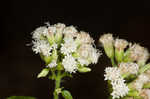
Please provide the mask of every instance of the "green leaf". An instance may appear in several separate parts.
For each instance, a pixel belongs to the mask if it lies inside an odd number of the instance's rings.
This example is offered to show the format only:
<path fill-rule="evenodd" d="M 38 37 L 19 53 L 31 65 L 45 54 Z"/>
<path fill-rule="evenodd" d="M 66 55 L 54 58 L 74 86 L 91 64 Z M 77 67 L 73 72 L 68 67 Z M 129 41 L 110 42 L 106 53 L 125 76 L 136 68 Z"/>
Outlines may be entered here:
<path fill-rule="evenodd" d="M 25 96 L 11 96 L 7 98 L 5 99 L 37 99 L 35 97 Z"/>
<path fill-rule="evenodd" d="M 45 56 L 41 54 L 43 53 L 40 53 L 40 55 L 41 59 L 46 63 L 47 66 L 52 60 L 52 56 Z"/>
<path fill-rule="evenodd" d="M 65 90 L 64 90 L 61 92 L 63 97 L 66 99 L 73 99 L 71 93 L 69 91 Z"/>
<path fill-rule="evenodd" d="M 149 69 L 150 69 L 150 63 L 148 64 L 147 64 L 144 66 L 140 68 L 139 72 L 140 74 L 143 73 Z"/>
<path fill-rule="evenodd" d="M 114 49 L 113 45 L 108 45 L 110 46 L 104 45 L 104 49 L 106 54 L 109 58 L 113 58 L 114 56 Z"/>
<path fill-rule="evenodd" d="M 127 95 L 127 96 L 138 97 L 139 96 L 139 92 L 136 90 L 130 90 Z"/>
<path fill-rule="evenodd" d="M 48 72 L 49 74 L 49 69 L 45 68 L 38 74 L 37 78 L 39 78 L 47 76 Z"/>
<path fill-rule="evenodd" d="M 78 71 L 82 73 L 89 72 L 91 71 L 91 69 L 87 67 L 80 67 L 79 66 Z"/>

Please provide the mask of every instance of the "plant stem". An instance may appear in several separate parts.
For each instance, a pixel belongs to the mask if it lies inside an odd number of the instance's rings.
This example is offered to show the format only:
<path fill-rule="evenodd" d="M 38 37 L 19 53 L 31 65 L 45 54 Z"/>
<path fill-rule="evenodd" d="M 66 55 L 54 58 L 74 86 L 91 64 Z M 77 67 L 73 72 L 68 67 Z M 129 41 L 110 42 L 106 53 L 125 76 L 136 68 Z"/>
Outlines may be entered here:
<path fill-rule="evenodd" d="M 61 71 L 58 71 L 57 74 L 55 81 L 55 89 L 53 95 L 54 93 L 54 99 L 59 99 L 59 95 L 57 91 L 58 88 L 60 88 L 61 78 Z"/>
<path fill-rule="evenodd" d="M 114 59 L 115 58 L 111 58 L 111 62 L 113 66 L 116 66 Z"/>

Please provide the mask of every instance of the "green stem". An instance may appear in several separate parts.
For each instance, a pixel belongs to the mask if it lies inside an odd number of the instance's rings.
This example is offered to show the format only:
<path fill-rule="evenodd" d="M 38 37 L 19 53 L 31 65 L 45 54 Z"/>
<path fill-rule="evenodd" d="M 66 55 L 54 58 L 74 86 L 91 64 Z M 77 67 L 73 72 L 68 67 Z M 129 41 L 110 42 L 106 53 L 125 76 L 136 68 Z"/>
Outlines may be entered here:
<path fill-rule="evenodd" d="M 55 81 L 55 86 L 54 95 L 54 99 L 59 99 L 59 93 L 57 91 L 58 88 L 60 88 L 61 78 L 61 71 L 58 71 Z"/>
<path fill-rule="evenodd" d="M 111 58 L 111 62 L 113 66 L 116 66 L 114 59 L 115 58 Z"/>

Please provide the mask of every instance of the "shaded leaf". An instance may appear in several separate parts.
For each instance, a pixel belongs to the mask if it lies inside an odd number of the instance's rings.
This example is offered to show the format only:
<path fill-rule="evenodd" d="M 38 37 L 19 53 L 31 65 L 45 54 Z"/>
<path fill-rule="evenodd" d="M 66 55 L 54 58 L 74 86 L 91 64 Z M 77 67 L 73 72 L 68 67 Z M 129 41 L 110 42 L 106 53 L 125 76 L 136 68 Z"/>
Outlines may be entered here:
<path fill-rule="evenodd" d="M 64 90 L 61 92 L 63 97 L 66 99 L 73 99 L 71 93 L 69 91 L 65 90 Z"/>
<path fill-rule="evenodd" d="M 46 75 L 49 73 L 49 69 L 45 68 L 38 74 L 37 78 L 48 76 Z"/>
<path fill-rule="evenodd" d="M 80 67 L 79 66 L 78 71 L 82 73 L 89 72 L 91 71 L 91 69 L 87 67 Z"/>

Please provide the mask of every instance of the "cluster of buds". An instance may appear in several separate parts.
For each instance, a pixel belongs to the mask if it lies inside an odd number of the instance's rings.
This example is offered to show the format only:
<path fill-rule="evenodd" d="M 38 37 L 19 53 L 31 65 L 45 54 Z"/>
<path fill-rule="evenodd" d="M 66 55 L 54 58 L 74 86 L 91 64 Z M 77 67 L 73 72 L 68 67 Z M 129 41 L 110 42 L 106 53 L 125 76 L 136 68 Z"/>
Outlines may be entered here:
<path fill-rule="evenodd" d="M 111 92 L 112 99 L 120 99 L 118 98 L 125 99 L 150 99 L 150 75 L 149 77 L 150 71 L 150 65 L 147 61 L 149 57 L 149 53 L 147 49 L 143 47 L 138 44 L 133 44 L 123 39 L 113 38 L 112 34 L 103 34 L 105 35 L 101 36 L 99 40 L 100 42 L 103 46 L 106 54 L 112 60 L 112 66 L 114 67 L 107 67 L 105 70 L 105 72 L 104 76 L 106 81 L 107 79 L 110 85 L 111 83 L 112 89 L 112 94 Z M 117 84 L 116 82 L 117 80 Z"/>
<path fill-rule="evenodd" d="M 32 32 L 33 44 L 33 48 L 32 46 L 33 51 L 37 54 L 40 54 L 41 58 L 45 61 L 47 70 L 53 70 L 53 71 L 58 70 L 64 71 L 70 73 L 75 73 L 76 71 L 83 72 L 88 72 L 92 70 L 86 66 L 90 65 L 88 64 L 95 63 L 93 64 L 97 63 L 98 59 L 101 54 L 99 50 L 97 50 L 94 46 L 94 41 L 87 32 L 82 31 L 78 31 L 74 26 L 65 26 L 67 25 L 60 23 L 56 23 L 58 24 L 50 25 L 48 23 L 48 25 L 37 28 L 36 30 Z M 45 70 L 44 68 L 44 71 L 40 73 L 38 77 L 42 77 L 47 75 L 41 75 L 44 74 Z M 48 73 L 47 71 L 45 72 Z"/>

